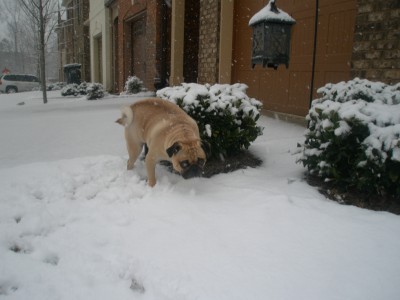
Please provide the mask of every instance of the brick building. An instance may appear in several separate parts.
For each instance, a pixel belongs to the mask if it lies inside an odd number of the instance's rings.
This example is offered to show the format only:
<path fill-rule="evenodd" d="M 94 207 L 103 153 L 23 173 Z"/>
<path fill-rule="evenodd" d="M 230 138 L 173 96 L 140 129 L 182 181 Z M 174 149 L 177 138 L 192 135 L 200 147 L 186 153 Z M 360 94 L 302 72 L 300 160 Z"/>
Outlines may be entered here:
<path fill-rule="evenodd" d="M 384 1 L 362 0 L 357 0 L 358 4 L 354 40 L 352 62 L 352 77 L 369 78 L 367 79 L 382 81 L 388 83 L 396 83 L 400 81 L 400 2 L 395 0 Z"/>
<path fill-rule="evenodd" d="M 315 90 L 329 82 L 335 83 L 357 77 L 391 83 L 400 82 L 400 56 L 399 43 L 400 21 L 400 2 L 395 0 L 384 1 L 364 0 L 306 0 L 302 1 L 286 0 L 277 1 L 278 7 L 289 13 L 297 21 L 292 30 L 290 63 L 288 70 L 282 65 L 277 71 L 256 66 L 253 70 L 251 66 L 252 30 L 248 25 L 249 19 L 267 4 L 269 0 L 247 0 L 222 1 L 200 0 L 200 23 L 198 81 L 202 83 L 229 82 L 243 82 L 249 86 L 248 94 L 262 101 L 265 109 L 285 113 L 302 116 L 307 114 L 311 100 L 318 96 Z"/>
<path fill-rule="evenodd" d="M 219 29 L 219 25 L 220 5 L 219 1 L 213 1 L 207 0 L 205 1 L 200 1 L 201 10 L 200 11 L 200 23 L 199 40 L 201 41 L 199 44 L 199 56 L 198 60 L 199 68 L 199 75 L 198 82 L 218 82 L 218 65 L 219 57 L 218 53 Z"/>
<path fill-rule="evenodd" d="M 154 73 L 147 69 L 155 65 L 154 57 L 155 38 L 154 34 L 156 22 L 147 22 L 150 20 L 156 20 L 155 16 L 152 16 L 154 1 L 140 1 L 118 0 L 120 16 L 119 14 L 118 31 L 120 33 L 118 37 L 119 53 L 119 63 L 118 67 L 120 76 L 119 75 L 120 89 L 128 76 L 135 75 L 144 81 L 147 88 L 151 86 L 152 82 L 150 73 Z M 150 76 L 150 80 L 146 79 Z"/>
<path fill-rule="evenodd" d="M 64 20 L 59 19 L 59 25 L 57 30 L 58 38 L 59 57 L 60 65 L 59 76 L 61 81 L 65 81 L 64 75 L 65 77 L 63 66 L 73 64 L 81 64 L 81 80 L 89 82 L 90 80 L 90 56 L 89 33 L 89 28 L 83 24 L 87 19 L 89 15 L 89 0 L 63 0 L 62 5 L 65 12 Z"/>
<path fill-rule="evenodd" d="M 277 0 L 278 7 L 290 14 L 297 22 L 292 28 L 290 64 L 288 69 L 281 65 L 277 70 L 268 69 L 257 66 L 253 69 L 251 64 L 252 30 L 248 25 L 249 19 L 267 4 L 269 0 L 197 0 L 90 0 L 96 3 L 90 23 L 92 43 L 92 80 L 99 80 L 106 84 L 108 90 L 122 92 L 127 77 L 134 74 L 143 80 L 147 89 L 152 90 L 168 85 L 175 85 L 185 82 L 214 83 L 228 83 L 243 82 L 249 86 L 248 94 L 262 101 L 265 109 L 295 115 L 303 116 L 307 113 L 311 100 L 317 97 L 316 90 L 328 82 L 336 83 L 356 76 L 391 83 L 400 82 L 399 26 L 399 0 L 380 1 L 372 0 Z M 103 21 L 96 22 L 97 12 L 101 11 Z M 93 74 L 104 73 L 104 67 L 109 76 Z"/>

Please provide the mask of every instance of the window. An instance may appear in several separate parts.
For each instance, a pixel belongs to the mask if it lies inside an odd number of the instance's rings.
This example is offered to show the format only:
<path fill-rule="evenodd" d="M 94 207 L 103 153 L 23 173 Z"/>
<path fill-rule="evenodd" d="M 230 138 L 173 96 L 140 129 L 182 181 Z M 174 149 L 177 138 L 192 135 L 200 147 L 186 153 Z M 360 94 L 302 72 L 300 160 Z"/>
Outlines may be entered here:
<path fill-rule="evenodd" d="M 4 80 L 14 81 L 18 80 L 16 78 L 16 75 L 5 75 L 4 78 Z"/>

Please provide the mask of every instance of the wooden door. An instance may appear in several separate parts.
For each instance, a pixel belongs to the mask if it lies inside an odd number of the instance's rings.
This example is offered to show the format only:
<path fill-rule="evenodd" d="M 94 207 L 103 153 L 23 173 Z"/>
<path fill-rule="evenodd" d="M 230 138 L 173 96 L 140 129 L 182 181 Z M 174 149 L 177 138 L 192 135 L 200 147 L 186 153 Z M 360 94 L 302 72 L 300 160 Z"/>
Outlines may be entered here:
<path fill-rule="evenodd" d="M 252 70 L 251 63 L 252 30 L 248 25 L 249 19 L 269 2 L 265 0 L 235 0 L 232 82 L 243 82 L 249 86 L 248 94 L 262 101 L 265 109 L 280 112 L 303 116 L 308 112 L 311 94 L 313 68 L 314 40 L 317 40 L 313 98 L 317 95 L 314 90 L 328 82 L 336 82 L 349 79 L 350 73 L 350 64 L 352 49 L 352 40 L 354 32 L 356 0 L 320 0 L 319 4 L 317 36 L 315 34 L 316 0 L 281 0 L 277 2 L 278 7 L 288 13 L 296 20 L 296 24 L 292 27 L 291 47 L 289 69 L 282 65 L 276 70 L 264 68 L 258 65 Z"/>

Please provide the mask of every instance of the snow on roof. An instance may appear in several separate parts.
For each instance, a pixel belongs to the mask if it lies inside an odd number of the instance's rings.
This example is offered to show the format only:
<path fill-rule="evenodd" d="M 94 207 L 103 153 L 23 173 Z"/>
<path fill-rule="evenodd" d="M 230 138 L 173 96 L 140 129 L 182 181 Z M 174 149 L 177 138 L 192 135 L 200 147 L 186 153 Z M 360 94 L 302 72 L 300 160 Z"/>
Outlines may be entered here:
<path fill-rule="evenodd" d="M 66 68 L 79 67 L 81 67 L 81 64 L 77 63 L 73 63 L 69 64 L 66 64 L 62 67 Z"/>
<path fill-rule="evenodd" d="M 275 5 L 275 0 L 270 0 L 268 4 L 251 18 L 249 22 L 249 26 L 252 26 L 258 23 L 263 21 L 276 22 L 280 22 L 292 24 L 295 23 L 295 19 L 293 19 L 290 15 L 278 8 L 277 7 L 278 13 L 271 9 L 271 4 L 274 3 Z"/>

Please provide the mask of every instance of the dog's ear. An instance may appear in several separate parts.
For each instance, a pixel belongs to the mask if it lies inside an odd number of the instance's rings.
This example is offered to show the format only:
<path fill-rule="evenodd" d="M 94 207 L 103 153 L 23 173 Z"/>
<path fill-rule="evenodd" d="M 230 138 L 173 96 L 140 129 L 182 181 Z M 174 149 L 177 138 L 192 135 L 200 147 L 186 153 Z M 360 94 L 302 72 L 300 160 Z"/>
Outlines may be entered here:
<path fill-rule="evenodd" d="M 211 154 L 211 146 L 208 142 L 203 140 L 202 142 L 201 140 L 201 146 L 204 151 L 206 155 L 207 159 L 210 158 Z"/>
<path fill-rule="evenodd" d="M 172 145 L 172 146 L 167 149 L 166 150 L 167 153 L 169 157 L 173 157 L 172 156 L 177 153 L 181 150 L 181 147 L 179 143 L 177 142 Z"/>

